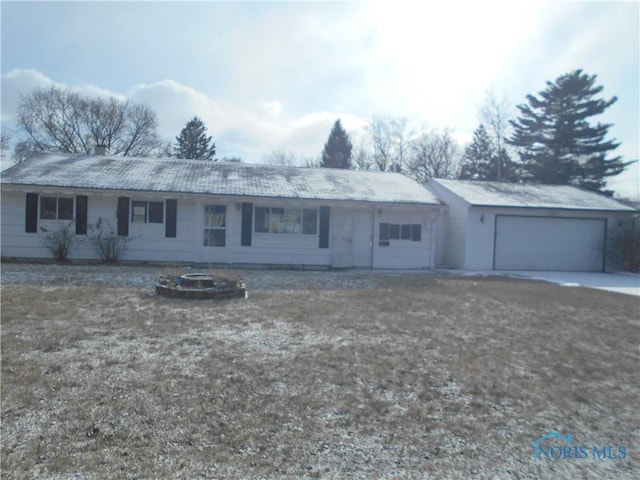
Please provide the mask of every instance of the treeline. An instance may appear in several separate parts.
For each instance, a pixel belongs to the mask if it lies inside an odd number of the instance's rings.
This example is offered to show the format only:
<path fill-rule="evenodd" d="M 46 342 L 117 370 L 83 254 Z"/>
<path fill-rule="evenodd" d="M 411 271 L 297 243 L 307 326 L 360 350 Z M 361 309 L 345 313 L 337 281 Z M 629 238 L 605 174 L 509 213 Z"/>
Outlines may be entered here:
<path fill-rule="evenodd" d="M 525 182 L 575 185 L 607 195 L 614 193 L 605 189 L 607 178 L 620 174 L 632 163 L 612 154 L 620 142 L 606 138 L 611 125 L 591 121 L 591 117 L 599 115 L 617 101 L 616 97 L 605 99 L 598 97 L 604 88 L 596 83 L 596 77 L 577 69 L 559 77 L 535 95 L 528 95 L 512 114 L 507 102 L 488 95 L 480 112 L 478 125 L 469 144 L 464 145 L 451 129 L 415 128 L 406 119 L 381 116 L 373 116 L 363 130 L 348 133 L 337 119 L 318 158 L 301 158 L 290 152 L 276 151 L 263 158 L 269 164 L 401 172 L 424 184 L 431 178 L 451 178 L 508 182 Z M 20 161 L 37 152 L 92 153 L 97 145 L 105 146 L 112 155 L 141 156 L 174 156 L 187 159 L 215 160 L 216 146 L 201 119 L 193 116 L 173 142 L 161 139 L 157 132 L 157 117 L 149 106 L 111 98 L 88 98 L 69 90 L 53 86 L 35 91 L 21 101 L 17 114 L 18 130 L 21 137 L 14 150 L 14 159 Z M 8 136 L 2 129 L 2 152 L 8 148 Z"/>
<path fill-rule="evenodd" d="M 576 70 L 559 77 L 536 95 L 526 95 L 526 102 L 517 105 L 517 116 L 512 119 L 506 102 L 489 95 L 480 113 L 480 121 L 469 144 L 463 147 L 455 137 L 452 130 L 410 129 L 406 120 L 384 117 L 374 117 L 365 129 L 365 135 L 355 148 L 338 119 L 334 125 L 324 149 L 320 165 L 324 167 L 345 168 L 402 172 L 423 183 L 432 178 L 451 178 L 488 181 L 574 185 L 610 196 L 614 193 L 605 189 L 607 178 L 620 174 L 636 160 L 626 161 L 620 156 L 609 156 L 621 143 L 606 138 L 611 124 L 591 123 L 590 118 L 601 114 L 615 102 L 618 98 L 603 99 L 598 97 L 604 88 L 596 83 L 596 76 Z"/>

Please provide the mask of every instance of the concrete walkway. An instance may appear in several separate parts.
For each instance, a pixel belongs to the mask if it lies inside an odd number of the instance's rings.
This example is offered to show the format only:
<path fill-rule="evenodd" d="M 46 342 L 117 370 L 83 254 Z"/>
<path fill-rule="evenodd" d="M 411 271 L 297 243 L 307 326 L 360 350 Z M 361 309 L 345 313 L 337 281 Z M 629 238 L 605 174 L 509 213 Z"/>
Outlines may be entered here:
<path fill-rule="evenodd" d="M 517 277 L 523 277 L 555 283 L 566 286 L 580 286 L 599 289 L 631 295 L 640 296 L 640 275 L 627 273 L 599 273 L 577 272 L 558 272 L 536 271 L 505 271 L 501 274 Z"/>

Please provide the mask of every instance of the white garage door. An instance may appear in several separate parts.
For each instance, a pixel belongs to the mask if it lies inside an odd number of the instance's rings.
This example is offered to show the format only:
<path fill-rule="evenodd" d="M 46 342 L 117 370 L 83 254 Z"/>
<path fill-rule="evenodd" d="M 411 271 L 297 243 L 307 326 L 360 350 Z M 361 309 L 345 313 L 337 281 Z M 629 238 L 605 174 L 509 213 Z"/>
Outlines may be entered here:
<path fill-rule="evenodd" d="M 540 217 L 497 216 L 494 261 L 494 270 L 546 270 L 569 271 L 602 271 L 605 233 L 605 219 L 554 218 Z"/>

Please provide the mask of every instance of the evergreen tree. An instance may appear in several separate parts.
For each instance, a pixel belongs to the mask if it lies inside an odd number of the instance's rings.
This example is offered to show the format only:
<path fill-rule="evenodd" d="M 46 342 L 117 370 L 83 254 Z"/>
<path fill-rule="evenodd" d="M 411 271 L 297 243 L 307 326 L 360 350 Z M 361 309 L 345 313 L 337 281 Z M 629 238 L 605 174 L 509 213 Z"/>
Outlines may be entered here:
<path fill-rule="evenodd" d="M 342 126 L 339 118 L 334 124 L 328 139 L 324 146 L 320 167 L 335 168 L 349 169 L 351 165 L 352 145 L 349 136 Z"/>
<path fill-rule="evenodd" d="M 459 179 L 487 181 L 493 181 L 514 182 L 518 180 L 515 164 L 511 160 L 508 154 L 504 149 L 495 145 L 489 134 L 482 123 L 474 132 L 472 143 L 467 146 L 464 153 Z"/>
<path fill-rule="evenodd" d="M 186 125 L 182 130 L 176 139 L 175 152 L 177 158 L 186 159 L 211 160 L 215 160 L 216 146 L 212 141 L 212 137 L 207 135 L 207 128 L 203 122 L 195 115 Z"/>
<path fill-rule="evenodd" d="M 550 184 L 571 184 L 609 195 L 611 191 L 602 190 L 606 184 L 605 177 L 619 175 L 631 162 L 623 162 L 621 157 L 607 158 L 608 153 L 619 147 L 619 142 L 604 139 L 611 124 L 589 124 L 588 119 L 603 112 L 616 101 L 616 97 L 606 100 L 596 97 L 604 88 L 595 84 L 596 76 L 584 74 L 581 69 L 559 76 L 554 82 L 547 82 L 547 87 L 536 96 L 530 95 L 526 96 L 528 103 L 517 105 L 520 114 L 516 121 L 510 121 L 515 133 L 507 141 L 518 149 L 525 175 L 525 180 Z"/>
<path fill-rule="evenodd" d="M 488 180 L 491 176 L 491 166 L 493 155 L 494 155 L 492 142 L 483 124 L 481 124 L 474 132 L 472 143 L 466 147 L 463 157 L 460 175 L 460 179 L 471 180 Z"/>

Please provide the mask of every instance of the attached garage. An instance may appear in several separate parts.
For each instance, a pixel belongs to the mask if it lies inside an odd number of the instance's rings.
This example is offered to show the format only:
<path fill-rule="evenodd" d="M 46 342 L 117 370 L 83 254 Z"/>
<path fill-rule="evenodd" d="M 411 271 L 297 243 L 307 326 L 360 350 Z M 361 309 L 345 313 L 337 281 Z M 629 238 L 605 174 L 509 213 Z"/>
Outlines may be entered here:
<path fill-rule="evenodd" d="M 435 266 L 473 270 L 521 270 L 598 272 L 617 269 L 615 249 L 620 226 L 624 220 L 637 213 L 634 209 L 613 199 L 572 186 L 504 183 L 433 179 L 426 187 L 448 206 L 438 250 L 442 253 Z"/>
<path fill-rule="evenodd" d="M 565 218 L 495 215 L 495 235 L 494 270 L 532 270 L 587 271 L 598 272 L 604 269 L 604 262 L 606 226 L 606 219 Z"/>

